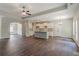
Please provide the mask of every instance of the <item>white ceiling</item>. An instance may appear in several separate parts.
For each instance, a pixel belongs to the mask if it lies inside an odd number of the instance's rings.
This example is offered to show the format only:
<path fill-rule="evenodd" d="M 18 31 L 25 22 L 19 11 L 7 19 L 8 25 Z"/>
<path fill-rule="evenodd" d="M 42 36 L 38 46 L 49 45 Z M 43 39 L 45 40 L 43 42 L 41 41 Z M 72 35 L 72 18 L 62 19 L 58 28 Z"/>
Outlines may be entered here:
<path fill-rule="evenodd" d="M 25 4 L 19 4 L 19 8 L 21 8 L 23 5 L 27 7 L 26 8 L 27 10 L 31 10 L 29 11 L 33 14 L 46 10 L 53 8 L 55 8 L 59 6 L 63 5 L 65 4 L 57 3 L 29 3 Z"/>
<path fill-rule="evenodd" d="M 21 10 L 22 6 L 26 6 L 26 9 L 29 10 L 32 15 L 38 13 L 49 9 L 54 8 L 65 5 L 65 3 L 0 3 L 0 15 L 5 16 L 9 15 L 14 17 L 19 18 L 21 17 Z M 54 17 L 61 15 L 67 15 L 71 17 L 73 13 L 74 12 L 69 9 L 65 9 L 67 10 L 58 11 L 54 13 L 51 13 L 46 16 L 51 17 L 49 16 Z"/>
<path fill-rule="evenodd" d="M 55 3 L 0 3 L 0 11 L 3 12 L 1 11 L 13 14 L 18 16 L 19 15 L 20 15 L 21 10 L 22 6 L 26 6 L 26 10 L 30 10 L 31 14 L 34 14 L 48 9 L 55 8 L 59 6 L 63 5 L 65 4 Z"/>

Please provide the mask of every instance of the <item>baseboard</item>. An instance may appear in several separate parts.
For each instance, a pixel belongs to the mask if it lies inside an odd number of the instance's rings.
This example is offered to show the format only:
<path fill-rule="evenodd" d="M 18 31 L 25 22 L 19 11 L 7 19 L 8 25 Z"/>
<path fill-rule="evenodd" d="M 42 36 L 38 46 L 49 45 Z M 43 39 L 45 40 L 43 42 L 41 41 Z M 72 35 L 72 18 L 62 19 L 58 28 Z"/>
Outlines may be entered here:
<path fill-rule="evenodd" d="M 49 38 L 53 38 L 55 36 L 49 36 Z"/>
<path fill-rule="evenodd" d="M 74 39 L 70 37 L 69 37 L 57 36 L 48 36 L 51 37 L 61 37 L 70 39 Z"/>
<path fill-rule="evenodd" d="M 0 38 L 1 40 L 6 39 L 11 39 L 9 38 Z"/>
<path fill-rule="evenodd" d="M 73 39 L 73 40 L 79 49 L 79 42 L 78 41 Z"/>

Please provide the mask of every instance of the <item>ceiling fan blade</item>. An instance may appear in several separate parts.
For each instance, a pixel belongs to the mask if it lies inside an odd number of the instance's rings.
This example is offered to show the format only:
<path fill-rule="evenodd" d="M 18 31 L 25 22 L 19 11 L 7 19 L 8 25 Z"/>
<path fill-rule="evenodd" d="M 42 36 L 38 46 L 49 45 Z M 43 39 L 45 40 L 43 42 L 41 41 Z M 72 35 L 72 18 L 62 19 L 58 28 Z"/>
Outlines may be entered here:
<path fill-rule="evenodd" d="M 31 15 L 30 13 L 26 13 L 26 14 Z"/>
<path fill-rule="evenodd" d="M 32 14 L 27 14 L 30 15 Z"/>
<path fill-rule="evenodd" d="M 27 17 L 25 16 L 27 15 L 31 15 L 29 12 L 31 11 L 27 10 L 26 12 L 26 7 L 24 6 L 22 7 L 23 11 L 22 9 L 23 18 Z"/>
<path fill-rule="evenodd" d="M 31 11 L 26 11 L 29 12 Z"/>

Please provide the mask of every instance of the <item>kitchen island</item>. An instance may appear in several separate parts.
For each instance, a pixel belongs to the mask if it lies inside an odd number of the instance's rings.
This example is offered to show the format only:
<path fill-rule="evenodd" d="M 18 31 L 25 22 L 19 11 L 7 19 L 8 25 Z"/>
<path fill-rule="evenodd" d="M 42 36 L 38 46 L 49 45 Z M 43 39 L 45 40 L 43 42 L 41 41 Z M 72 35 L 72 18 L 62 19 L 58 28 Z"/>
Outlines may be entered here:
<path fill-rule="evenodd" d="M 48 39 L 49 35 L 48 36 L 48 32 L 44 32 L 38 31 L 34 33 L 34 37 L 46 39 Z"/>

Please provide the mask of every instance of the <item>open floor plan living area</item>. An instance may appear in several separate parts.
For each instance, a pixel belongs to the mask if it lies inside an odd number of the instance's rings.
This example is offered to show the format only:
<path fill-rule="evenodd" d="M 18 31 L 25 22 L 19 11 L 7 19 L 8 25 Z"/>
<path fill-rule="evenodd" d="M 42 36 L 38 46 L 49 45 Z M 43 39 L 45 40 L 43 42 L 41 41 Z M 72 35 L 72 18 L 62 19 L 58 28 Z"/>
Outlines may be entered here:
<path fill-rule="evenodd" d="M 79 17 L 79 4 L 77 3 L 0 3 L 0 56 L 79 56 L 79 19 L 78 21 Z"/>

